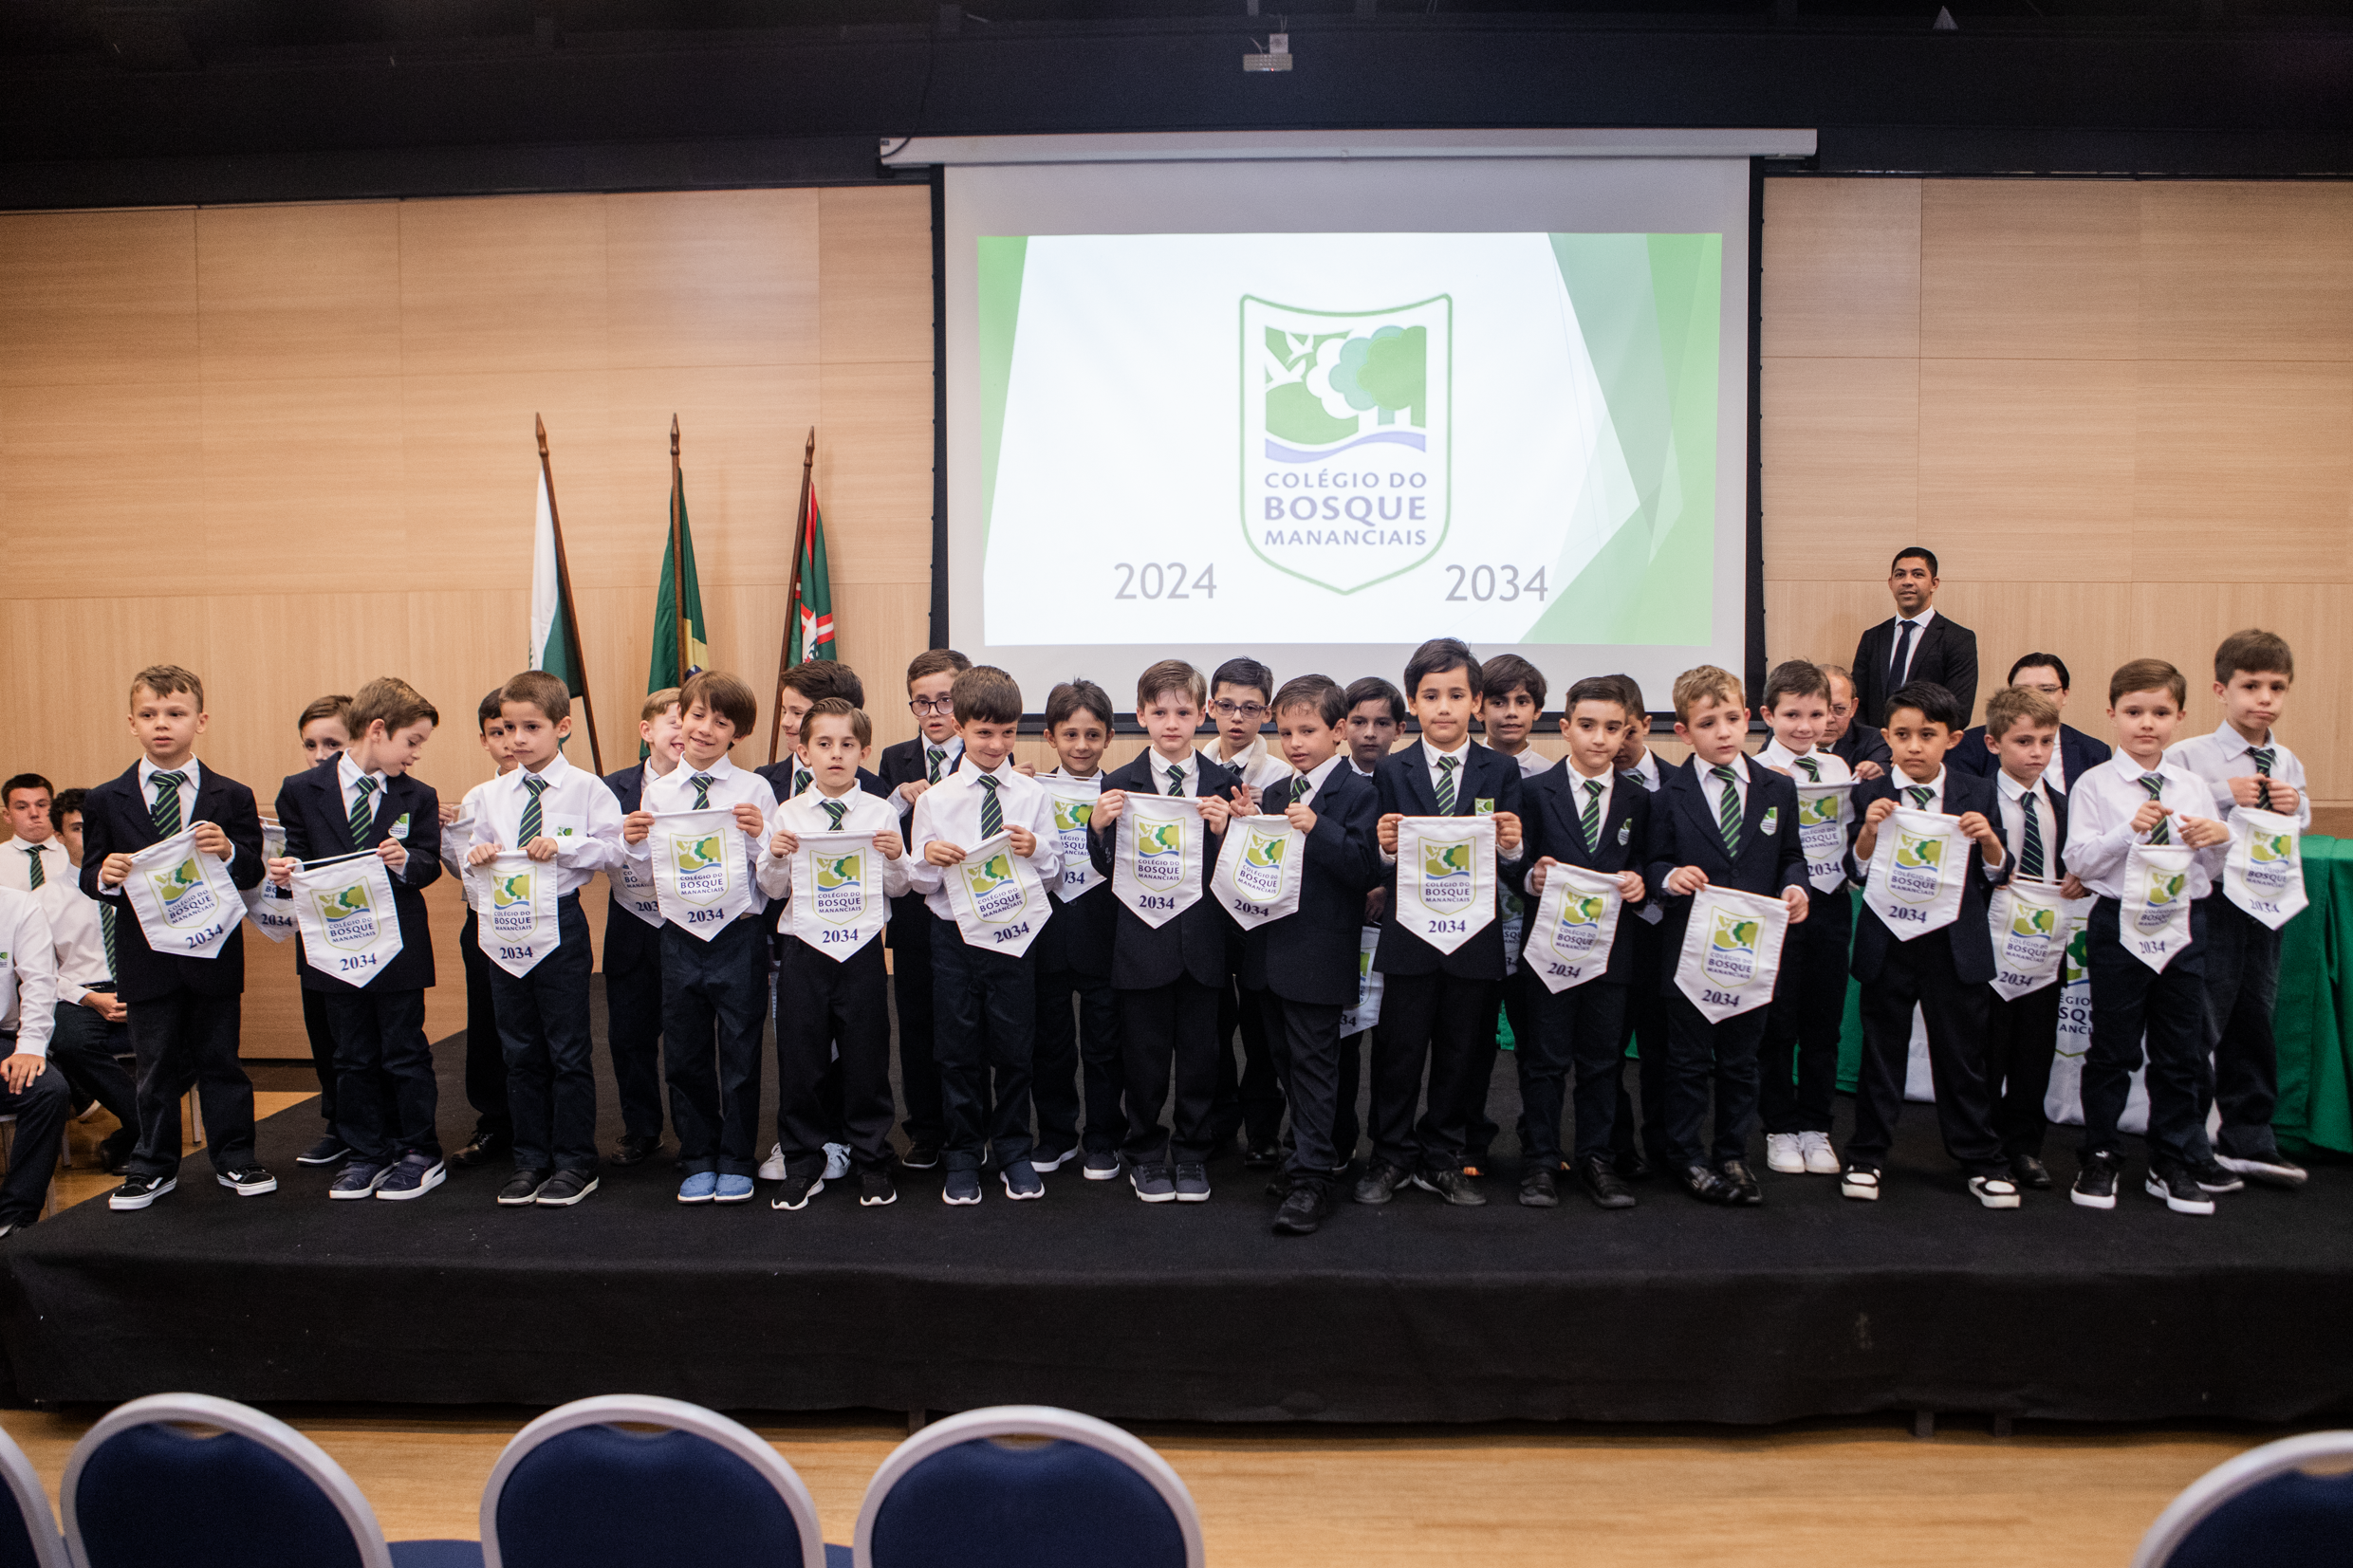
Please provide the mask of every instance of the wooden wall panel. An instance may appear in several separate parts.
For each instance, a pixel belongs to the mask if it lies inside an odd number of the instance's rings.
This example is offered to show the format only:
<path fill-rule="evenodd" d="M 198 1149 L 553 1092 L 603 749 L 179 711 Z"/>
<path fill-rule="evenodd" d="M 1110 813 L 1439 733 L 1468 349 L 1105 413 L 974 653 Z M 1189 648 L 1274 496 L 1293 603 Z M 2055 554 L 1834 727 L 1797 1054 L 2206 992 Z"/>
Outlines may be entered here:
<path fill-rule="evenodd" d="M 2017 180 L 2013 181 L 1929 181 L 1920 185 L 1920 354 L 1929 359 L 2053 360 L 2131 360 L 2139 352 L 2139 186 L 2090 182 Z"/>

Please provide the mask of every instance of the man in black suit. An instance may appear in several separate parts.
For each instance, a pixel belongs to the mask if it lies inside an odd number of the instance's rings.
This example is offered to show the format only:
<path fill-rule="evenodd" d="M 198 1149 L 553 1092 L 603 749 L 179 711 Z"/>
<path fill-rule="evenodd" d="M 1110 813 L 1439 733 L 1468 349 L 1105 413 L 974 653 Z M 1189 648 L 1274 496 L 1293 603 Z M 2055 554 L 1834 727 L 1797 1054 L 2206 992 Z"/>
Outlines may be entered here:
<path fill-rule="evenodd" d="M 2047 781 L 2054 789 L 2066 790 L 2094 767 L 2112 759 L 2111 746 L 2061 722 L 2053 754 L 2057 772 Z M 2062 714 L 2068 697 L 2069 675 L 2064 661 L 2054 655 L 2035 652 L 2021 656 L 2010 669 L 2008 686 L 2032 691 L 2046 698 Z M 1988 727 L 1982 725 L 1967 729 L 1952 754 L 1951 765 L 1964 771 L 1991 779 L 2002 769 L 1996 745 L 1988 741 Z"/>
<path fill-rule="evenodd" d="M 1958 702 L 1964 724 L 1973 709 L 1978 678 L 1975 634 L 1936 612 L 1933 604 L 1938 586 L 1936 557 L 1925 547 L 1909 546 L 1897 554 L 1888 582 L 1899 615 L 1863 632 L 1852 664 L 1861 721 L 1881 725 L 1888 697 L 1906 684 L 1923 682 L 1943 686 Z"/>
<path fill-rule="evenodd" d="M 1879 728 L 1862 721 L 1852 673 L 1843 666 L 1825 664 L 1820 666 L 1830 685 L 1830 724 L 1818 744 L 1818 748 L 1839 759 L 1859 778 L 1877 778 L 1886 767 L 1891 755 Z"/>
<path fill-rule="evenodd" d="M 250 788 L 198 766 L 192 752 L 208 722 L 199 677 L 176 666 L 155 666 L 134 677 L 129 721 L 145 755 L 130 770 L 91 789 L 85 798 L 83 892 L 115 913 L 117 978 L 137 1061 L 139 1134 L 125 1182 L 108 1199 L 113 1210 L 142 1209 L 176 1186 L 180 1152 L 179 1098 L 193 1085 L 198 1092 L 212 1162 L 221 1184 L 245 1196 L 276 1190 L 276 1178 L 255 1161 L 252 1087 L 238 1060 L 244 968 L 241 920 L 209 959 L 154 952 L 124 892 L 134 854 L 194 826 L 195 850 L 224 862 L 237 889 L 257 887 L 265 873 L 260 820 Z"/>

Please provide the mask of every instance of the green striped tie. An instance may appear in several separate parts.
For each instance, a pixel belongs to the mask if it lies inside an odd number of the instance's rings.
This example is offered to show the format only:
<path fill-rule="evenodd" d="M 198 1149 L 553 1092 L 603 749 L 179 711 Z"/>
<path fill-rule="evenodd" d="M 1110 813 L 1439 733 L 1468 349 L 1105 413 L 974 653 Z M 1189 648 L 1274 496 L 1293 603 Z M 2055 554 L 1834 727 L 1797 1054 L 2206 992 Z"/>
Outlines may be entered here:
<path fill-rule="evenodd" d="M 2262 809 L 2272 810 L 2272 799 L 2269 785 L 2269 779 L 2276 760 L 2276 751 L 2270 747 L 2251 748 L 2250 754 L 2260 781 L 2258 803 Z"/>
<path fill-rule="evenodd" d="M 714 781 L 712 775 L 705 773 L 698 773 L 691 777 L 689 782 L 695 791 L 695 796 L 694 808 L 699 810 L 709 808 L 709 792 Z"/>
<path fill-rule="evenodd" d="M 363 775 L 357 782 L 355 799 L 350 810 L 349 819 L 350 837 L 357 850 L 368 848 L 367 839 L 374 813 L 369 802 L 377 785 L 373 778 Z"/>
<path fill-rule="evenodd" d="M 34 892 L 42 889 L 46 882 L 45 857 L 36 845 L 27 849 L 28 861 L 28 888 Z"/>
<path fill-rule="evenodd" d="M 150 782 L 157 794 L 151 813 L 154 823 L 159 835 L 167 839 L 181 831 L 181 815 L 178 793 L 187 777 L 183 771 L 155 773 Z"/>
<path fill-rule="evenodd" d="M 1002 811 L 997 796 L 999 782 L 993 775 L 982 774 L 977 781 L 984 792 L 980 812 L 981 836 L 985 839 L 992 837 L 1002 830 Z"/>
<path fill-rule="evenodd" d="M 1736 859 L 1740 849 L 1742 834 L 1741 804 L 1736 787 L 1738 776 L 1730 765 L 1714 766 L 1710 772 L 1723 783 L 1718 803 L 1719 828 L 1729 856 Z"/>
<path fill-rule="evenodd" d="M 1933 786 L 1919 785 L 1908 786 L 1905 792 L 1911 797 L 1911 803 L 1917 809 L 1925 809 L 1935 793 Z"/>
<path fill-rule="evenodd" d="M 1809 782 L 1819 783 L 1821 775 L 1818 760 L 1811 757 L 1802 757 L 1793 759 L 1795 766 L 1804 770 Z"/>
<path fill-rule="evenodd" d="M 839 801 L 827 800 L 820 802 L 821 806 L 828 815 L 830 829 L 838 832 L 841 828 L 843 816 L 846 810 L 846 803 Z"/>
<path fill-rule="evenodd" d="M 806 769 L 796 768 L 792 774 L 791 786 L 791 798 L 796 798 L 800 794 L 806 792 L 809 786 L 812 775 Z"/>
<path fill-rule="evenodd" d="M 549 785 L 547 781 L 538 775 L 527 774 L 523 782 L 529 797 L 522 814 L 519 831 L 520 841 L 516 848 L 527 846 L 542 835 L 543 819 L 540 796 Z"/>
<path fill-rule="evenodd" d="M 1601 781 L 1587 780 L 1583 783 L 1587 794 L 1581 819 L 1581 828 L 1589 854 L 1598 853 L 1601 826 L 1600 801 L 1605 787 Z"/>
<path fill-rule="evenodd" d="M 946 755 L 944 748 L 934 747 L 926 749 L 929 766 L 928 783 L 936 784 L 940 781 L 942 766 Z"/>
<path fill-rule="evenodd" d="M 1166 794 L 1173 797 L 1182 796 L 1184 772 L 1182 766 L 1176 765 L 1169 765 L 1166 769 L 1168 784 Z"/>
<path fill-rule="evenodd" d="M 2028 879 L 2040 880 L 2044 876 L 2045 851 L 2039 821 L 2039 814 L 2035 795 L 2029 790 L 2022 793 L 2021 800 L 2024 819 L 2021 872 Z"/>
<path fill-rule="evenodd" d="M 110 902 L 101 906 L 101 919 L 102 942 L 107 967 L 107 976 L 110 982 L 117 978 L 117 910 Z"/>
<path fill-rule="evenodd" d="M 1454 774 L 1459 761 L 1452 756 L 1443 756 L 1438 759 L 1438 775 L 1436 788 L 1438 816 L 1450 816 L 1454 813 L 1456 795 Z"/>
<path fill-rule="evenodd" d="M 2159 774 L 2144 774 L 2137 781 L 2144 789 L 2152 802 L 2160 802 L 2164 781 Z M 2149 840 L 2150 845 L 2165 845 L 2170 843 L 2169 821 L 2161 818 L 2151 831 Z"/>

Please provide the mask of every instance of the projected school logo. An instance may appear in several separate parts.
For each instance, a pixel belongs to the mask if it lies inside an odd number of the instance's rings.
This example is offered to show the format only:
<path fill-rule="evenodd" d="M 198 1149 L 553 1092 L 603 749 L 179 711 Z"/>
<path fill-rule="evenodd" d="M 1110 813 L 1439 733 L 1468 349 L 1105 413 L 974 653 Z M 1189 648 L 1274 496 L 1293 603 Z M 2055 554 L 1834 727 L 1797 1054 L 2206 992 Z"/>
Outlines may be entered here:
<path fill-rule="evenodd" d="M 1452 300 L 1445 295 L 1383 310 L 1335 313 L 1289 306 L 1246 295 L 1241 300 L 1242 520 L 1251 549 L 1271 564 L 1318 586 L 1346 595 L 1408 570 L 1435 555 L 1447 532 L 1451 473 Z"/>

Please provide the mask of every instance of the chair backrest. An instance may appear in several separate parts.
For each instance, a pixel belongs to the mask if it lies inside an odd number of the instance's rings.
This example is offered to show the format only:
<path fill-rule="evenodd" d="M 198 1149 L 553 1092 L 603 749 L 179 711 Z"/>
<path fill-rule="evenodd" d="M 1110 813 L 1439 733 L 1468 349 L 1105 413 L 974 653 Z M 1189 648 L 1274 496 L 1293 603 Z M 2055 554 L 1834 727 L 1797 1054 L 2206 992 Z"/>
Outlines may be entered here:
<path fill-rule="evenodd" d="M 2336 1568 L 2353 1557 L 2353 1474 L 2309 1475 L 2305 1468 L 2326 1461 L 2353 1462 L 2353 1430 L 2306 1434 L 2264 1445 L 2216 1467 L 2182 1491 L 2148 1530 L 2134 1559 L 2134 1568 Z"/>
<path fill-rule="evenodd" d="M 0 1568 L 67 1568 L 66 1553 L 47 1495 L 28 1457 L 5 1431 L 0 1431 L 0 1477 L 4 1477 L 14 1507 L 0 1513 Z"/>
<path fill-rule="evenodd" d="M 391 1568 L 391 1557 L 372 1509 L 350 1476 L 317 1446 L 277 1419 L 232 1401 L 195 1394 L 161 1394 L 130 1401 L 98 1421 L 69 1458 L 62 1488 L 65 1541 L 74 1568 Z M 191 1424 L 219 1429 L 218 1435 L 198 1436 L 182 1429 Z"/>
<path fill-rule="evenodd" d="M 696 1568 L 724 1563 L 749 1568 L 824 1568 L 824 1551 L 814 1501 L 793 1468 L 769 1444 L 736 1422 L 690 1403 L 649 1396 L 612 1395 L 582 1400 L 553 1410 L 524 1428 L 504 1450 L 486 1485 L 480 1509 L 484 1568 Z M 665 1428 L 653 1435 L 623 1430 L 616 1422 Z"/>
<path fill-rule="evenodd" d="M 970 1568 L 1202 1568 L 1203 1553 L 1197 1511 L 1180 1478 L 1149 1446 L 1108 1423 L 1049 1406 L 1004 1406 L 970 1411 L 929 1426 L 893 1451 L 868 1485 L 854 1540 L 854 1568 L 918 1568 L 948 1561 Z M 1009 1436 L 1047 1441 L 1019 1446 L 998 1441 Z"/>

